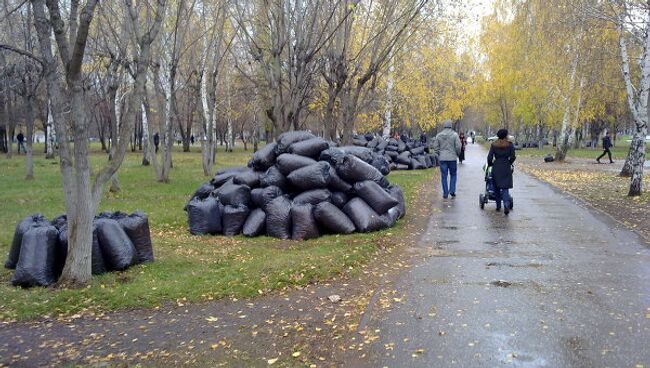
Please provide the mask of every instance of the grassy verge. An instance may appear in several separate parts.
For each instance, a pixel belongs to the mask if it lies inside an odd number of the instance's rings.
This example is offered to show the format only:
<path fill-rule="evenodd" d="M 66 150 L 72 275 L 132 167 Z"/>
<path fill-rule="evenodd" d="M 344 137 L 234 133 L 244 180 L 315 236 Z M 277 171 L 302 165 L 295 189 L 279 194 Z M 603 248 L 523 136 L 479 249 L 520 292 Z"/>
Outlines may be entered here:
<path fill-rule="evenodd" d="M 210 300 L 227 296 L 249 297 L 291 285 L 302 285 L 327 278 L 366 261 L 376 250 L 378 242 L 388 236 L 399 236 L 409 215 L 393 228 L 375 233 L 344 236 L 331 235 L 303 242 L 284 241 L 265 237 L 254 238 L 213 236 L 191 236 L 186 229 L 186 215 L 182 208 L 193 191 L 206 179 L 202 174 L 199 153 L 180 153 L 174 154 L 174 167 L 170 184 L 156 184 L 151 167 L 140 166 L 140 155 L 134 154 L 128 155 L 119 174 L 122 191 L 115 195 L 106 193 L 99 210 L 118 210 L 130 212 L 139 209 L 149 214 L 156 259 L 154 263 L 136 266 L 126 271 L 95 276 L 87 288 L 79 290 L 64 290 L 37 288 L 28 290 L 12 287 L 10 283 L 12 271 L 3 269 L 0 273 L 0 320 L 4 321 L 63 317 L 79 314 L 100 314 L 106 311 L 129 308 L 153 308 L 168 303 L 180 304 Z M 0 211 L 0 253 L 3 257 L 7 254 L 16 223 L 25 216 L 35 212 L 41 212 L 50 218 L 64 212 L 60 175 L 57 163 L 40 157 L 35 158 L 35 181 L 23 181 L 24 156 L 0 161 L 0 201 L 3 205 Z M 421 188 L 430 177 L 430 170 L 395 172 L 388 177 L 392 182 L 403 186 L 408 203 L 414 203 Z M 237 150 L 232 153 L 217 153 L 217 167 L 244 165 L 250 156 L 250 151 Z M 105 155 L 96 153 L 92 161 L 97 164 L 106 159 Z"/>

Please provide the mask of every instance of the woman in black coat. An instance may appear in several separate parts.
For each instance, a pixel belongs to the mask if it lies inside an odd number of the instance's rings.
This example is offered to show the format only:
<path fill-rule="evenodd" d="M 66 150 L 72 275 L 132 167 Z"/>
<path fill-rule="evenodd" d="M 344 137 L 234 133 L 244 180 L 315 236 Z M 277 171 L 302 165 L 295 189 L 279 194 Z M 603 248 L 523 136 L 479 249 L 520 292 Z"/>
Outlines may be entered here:
<path fill-rule="evenodd" d="M 487 164 L 492 167 L 492 173 L 496 190 L 496 195 L 497 211 L 500 210 L 502 200 L 504 207 L 504 213 L 507 215 L 510 211 L 512 200 L 509 193 L 509 189 L 513 188 L 513 176 L 512 165 L 516 159 L 514 145 L 508 141 L 508 131 L 505 129 L 500 129 L 497 133 L 498 138 L 490 147 L 487 159 Z"/>

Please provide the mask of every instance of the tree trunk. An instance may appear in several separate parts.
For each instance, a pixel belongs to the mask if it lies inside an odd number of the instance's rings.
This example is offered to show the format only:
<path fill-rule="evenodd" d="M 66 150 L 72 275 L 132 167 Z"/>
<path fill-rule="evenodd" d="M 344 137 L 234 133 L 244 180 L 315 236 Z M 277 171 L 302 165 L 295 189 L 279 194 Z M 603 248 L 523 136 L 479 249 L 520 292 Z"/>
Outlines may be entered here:
<path fill-rule="evenodd" d="M 647 133 L 647 128 L 644 127 L 641 131 L 636 132 L 631 142 L 629 154 L 631 170 L 630 175 L 631 181 L 628 196 L 637 196 L 641 195 L 642 191 L 643 172 L 645 160 L 645 149 L 646 145 L 645 141 L 645 137 Z"/>
<path fill-rule="evenodd" d="M 34 180 L 33 165 L 33 132 L 35 116 L 34 111 L 34 103 L 35 97 L 33 94 L 29 93 L 26 98 L 25 101 L 27 133 L 26 140 L 26 173 L 25 180 Z"/>
<path fill-rule="evenodd" d="M 390 134 L 392 126 L 392 120 L 393 98 L 394 74 L 394 69 L 393 58 L 391 57 L 389 61 L 390 63 L 386 85 L 386 106 L 384 116 L 384 122 L 382 132 L 382 138 L 386 139 L 390 138 Z"/>
<path fill-rule="evenodd" d="M 48 99 L 48 106 L 47 123 L 45 131 L 45 138 L 46 142 L 45 149 L 45 159 L 54 159 L 55 153 L 54 155 L 54 150 L 56 138 L 56 134 L 54 129 L 53 114 L 52 115 L 51 101 L 52 100 Z"/>

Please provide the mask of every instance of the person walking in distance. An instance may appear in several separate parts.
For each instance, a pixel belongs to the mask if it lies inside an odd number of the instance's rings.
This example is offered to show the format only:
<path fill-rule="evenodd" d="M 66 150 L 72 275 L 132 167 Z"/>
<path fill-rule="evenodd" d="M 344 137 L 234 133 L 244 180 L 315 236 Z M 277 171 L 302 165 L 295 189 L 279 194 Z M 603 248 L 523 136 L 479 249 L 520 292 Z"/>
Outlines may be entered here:
<path fill-rule="evenodd" d="M 156 132 L 153 137 L 153 141 L 155 148 L 155 153 L 159 153 L 158 152 L 159 147 L 160 139 L 158 132 Z"/>
<path fill-rule="evenodd" d="M 26 153 L 26 149 L 24 144 L 25 138 L 22 132 L 22 130 L 16 137 L 16 138 L 18 145 L 18 154 L 20 154 L 21 148 L 22 147 L 24 153 Z"/>
<path fill-rule="evenodd" d="M 459 161 L 462 165 L 462 163 L 465 159 L 465 152 L 467 141 L 465 136 L 463 132 L 462 131 L 459 135 L 459 138 L 461 142 L 461 152 L 459 156 Z"/>
<path fill-rule="evenodd" d="M 498 212 L 501 207 L 501 202 L 503 202 L 504 212 L 507 216 L 512 207 L 512 200 L 509 194 L 509 189 L 513 188 L 513 171 L 512 166 L 516 158 L 515 151 L 513 143 L 508 140 L 508 131 L 505 129 L 500 129 L 497 133 L 498 139 L 491 144 L 487 159 L 487 165 L 492 168 L 492 172 L 496 193 L 496 208 Z"/>
<path fill-rule="evenodd" d="M 603 153 L 597 158 L 597 162 L 600 163 L 600 159 L 607 154 L 609 159 L 610 163 L 614 163 L 610 149 L 612 146 L 611 137 L 610 139 L 609 131 L 607 131 L 604 136 L 602 140 L 602 143 Z"/>
<path fill-rule="evenodd" d="M 433 143 L 433 148 L 437 156 L 440 163 L 441 179 L 442 183 L 443 195 L 445 199 L 450 195 L 455 198 L 456 194 L 457 170 L 457 161 L 461 151 L 461 142 L 457 133 L 453 130 L 451 121 L 445 121 L 443 125 L 443 131 L 437 134 Z M 450 178 L 448 183 L 448 175 Z"/>

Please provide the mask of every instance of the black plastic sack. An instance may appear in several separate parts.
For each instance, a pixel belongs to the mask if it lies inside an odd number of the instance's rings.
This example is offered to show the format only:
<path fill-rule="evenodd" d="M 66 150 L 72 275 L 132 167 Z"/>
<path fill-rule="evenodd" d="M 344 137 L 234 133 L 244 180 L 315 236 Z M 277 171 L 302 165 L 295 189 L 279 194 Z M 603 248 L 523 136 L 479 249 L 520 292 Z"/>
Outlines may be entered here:
<path fill-rule="evenodd" d="M 257 208 L 250 212 L 243 226 L 242 233 L 246 236 L 251 237 L 261 235 L 264 233 L 266 225 L 266 214 L 261 208 Z"/>
<path fill-rule="evenodd" d="M 299 155 L 291 154 L 281 154 L 277 159 L 277 165 L 280 171 L 283 175 L 287 175 L 294 171 L 303 167 L 311 165 L 316 163 L 317 161 L 311 158 Z"/>
<path fill-rule="evenodd" d="M 243 205 L 250 206 L 250 190 L 251 192 L 250 186 L 231 183 L 227 183 L 215 190 L 215 194 L 223 205 Z"/>
<path fill-rule="evenodd" d="M 432 161 L 430 155 L 424 155 L 424 157 L 427 169 L 428 168 L 430 168 L 434 166 Z"/>
<path fill-rule="evenodd" d="M 323 150 L 329 149 L 329 143 L 325 140 L 321 138 L 317 137 L 306 140 L 294 143 L 289 147 L 289 152 L 299 155 L 315 158 L 317 158 Z"/>
<path fill-rule="evenodd" d="M 398 205 L 396 206 L 399 213 L 399 218 L 401 218 L 406 214 L 405 203 L 404 195 L 402 189 L 399 185 L 391 185 L 388 189 L 388 191 L 391 195 L 394 198 L 398 201 Z"/>
<path fill-rule="evenodd" d="M 332 192 L 331 196 L 331 200 L 332 204 L 339 208 L 343 208 L 348 201 L 348 196 L 343 192 Z"/>
<path fill-rule="evenodd" d="M 275 186 L 269 186 L 264 188 L 256 188 L 251 191 L 251 198 L 252 202 L 255 206 L 260 208 L 265 209 L 267 204 L 274 199 L 278 197 L 284 195 L 281 189 Z"/>
<path fill-rule="evenodd" d="M 425 167 L 418 159 L 414 158 L 413 158 L 410 160 L 409 169 L 414 170 L 425 169 Z"/>
<path fill-rule="evenodd" d="M 332 190 L 341 192 L 348 193 L 352 190 L 352 185 L 346 181 L 341 178 L 337 173 L 334 167 L 331 166 L 329 171 L 330 179 L 328 187 Z"/>
<path fill-rule="evenodd" d="M 133 244 L 117 220 L 106 218 L 96 219 L 97 233 L 99 243 L 106 266 L 110 270 L 123 270 L 134 264 L 136 257 L 136 252 Z"/>
<path fill-rule="evenodd" d="M 386 214 L 382 215 L 381 214 L 382 219 L 386 224 L 387 227 L 392 227 L 396 223 L 399 218 L 399 211 L 396 207 L 392 207 L 394 208 L 389 209 Z"/>
<path fill-rule="evenodd" d="M 390 151 L 386 150 L 385 153 L 386 155 L 390 157 L 392 161 L 395 161 L 399 155 L 400 154 L 395 151 Z"/>
<path fill-rule="evenodd" d="M 361 232 L 369 232 L 382 229 L 388 226 L 385 220 L 380 217 L 364 200 L 358 197 L 355 197 L 348 202 L 343 208 L 343 212 L 350 218 L 355 225 L 356 229 Z"/>
<path fill-rule="evenodd" d="M 373 181 L 363 181 L 355 183 L 354 188 L 357 195 L 373 208 L 373 210 L 379 214 L 384 214 L 391 208 L 399 204 L 398 200 L 393 197 L 383 188 Z"/>
<path fill-rule="evenodd" d="M 282 174 L 277 166 L 272 166 L 262 175 L 260 177 L 260 186 L 264 187 L 275 186 L 279 188 L 284 191 L 286 191 L 288 187 L 289 183 L 284 174 Z"/>
<path fill-rule="evenodd" d="M 265 171 L 270 167 L 274 165 L 276 157 L 277 143 L 273 142 L 266 145 L 254 153 L 253 157 L 249 163 L 249 166 L 259 171 Z"/>
<path fill-rule="evenodd" d="M 411 153 L 408 151 L 404 151 L 397 156 L 395 160 L 398 164 L 409 165 L 411 162 Z"/>
<path fill-rule="evenodd" d="M 388 145 L 388 141 L 381 139 L 383 140 L 380 140 L 375 148 L 375 150 L 379 151 L 380 150 L 385 150 Z"/>
<path fill-rule="evenodd" d="M 291 209 L 292 225 L 292 240 L 304 240 L 318 237 L 320 234 L 316 222 L 312 213 L 313 205 L 309 204 L 304 204 L 296 205 L 295 202 Z"/>
<path fill-rule="evenodd" d="M 409 170 L 410 166 L 411 165 L 398 164 L 397 163 L 395 171 L 396 170 Z"/>
<path fill-rule="evenodd" d="M 332 165 L 336 165 L 342 160 L 346 153 L 341 149 L 337 147 L 332 147 L 330 148 L 325 150 L 320 153 L 319 157 L 319 161 L 326 161 L 330 163 Z"/>
<path fill-rule="evenodd" d="M 347 234 L 353 233 L 355 230 L 355 226 L 348 216 L 336 206 L 328 202 L 322 202 L 315 206 L 313 212 L 314 217 L 317 223 L 325 229 L 334 233 Z"/>
<path fill-rule="evenodd" d="M 221 220 L 221 205 L 218 199 L 212 196 L 211 196 L 203 200 L 195 199 L 190 201 L 187 207 L 189 229 L 191 234 L 197 235 L 212 234 L 217 234 L 222 231 Z"/>
<path fill-rule="evenodd" d="M 390 169 L 388 160 L 381 155 L 374 154 L 372 159 L 370 163 L 372 166 L 379 170 L 382 175 L 387 175 L 390 173 Z"/>
<path fill-rule="evenodd" d="M 63 214 L 65 215 L 60 215 L 56 217 L 52 220 L 51 219 L 50 224 L 59 230 L 63 227 L 67 225 L 67 215 Z"/>
<path fill-rule="evenodd" d="M 205 182 L 207 183 L 202 184 L 194 193 L 191 198 L 195 198 L 204 199 L 208 197 L 215 188 L 215 186 L 209 182 Z"/>
<path fill-rule="evenodd" d="M 235 167 L 221 170 L 216 173 L 214 177 L 210 181 L 215 187 L 219 187 L 226 183 L 229 180 L 236 174 L 240 172 L 248 170 L 248 167 Z"/>
<path fill-rule="evenodd" d="M 43 215 L 39 214 L 34 214 L 26 217 L 17 224 L 16 227 L 9 254 L 4 266 L 9 269 L 15 269 L 19 259 L 21 248 L 22 239 L 24 234 L 31 228 L 35 226 L 40 226 L 47 222 L 47 220 Z"/>
<path fill-rule="evenodd" d="M 426 169 L 427 167 L 427 162 L 425 156 L 421 155 L 420 156 L 416 156 L 415 159 L 422 165 L 422 169 Z"/>
<path fill-rule="evenodd" d="M 357 146 L 364 147 L 367 145 L 368 141 L 364 139 L 353 139 L 353 145 Z"/>
<path fill-rule="evenodd" d="M 367 147 L 373 149 L 375 149 L 379 144 L 382 140 L 381 138 L 376 137 L 374 138 L 368 142 Z"/>
<path fill-rule="evenodd" d="M 327 201 L 331 201 L 331 192 L 326 189 L 316 189 L 312 190 L 309 190 L 301 193 L 293 198 L 293 202 L 294 206 L 302 204 L 310 204 L 315 205 L 321 202 Z"/>
<path fill-rule="evenodd" d="M 425 148 L 426 147 L 415 147 L 410 150 L 411 154 L 415 156 L 415 155 L 419 155 L 424 154 Z"/>
<path fill-rule="evenodd" d="M 249 208 L 244 205 L 228 205 L 224 207 L 222 214 L 222 230 L 224 235 L 228 236 L 232 236 L 236 235 L 240 233 L 248 217 L 249 213 Z"/>
<path fill-rule="evenodd" d="M 91 271 L 93 275 L 103 274 L 107 271 L 99 243 L 97 233 L 96 223 L 93 221 L 92 247 L 91 250 Z M 60 254 L 56 258 L 62 260 L 61 269 L 63 266 L 67 257 L 68 241 L 67 225 L 64 225 L 59 231 L 58 237 Z"/>
<path fill-rule="evenodd" d="M 366 133 L 366 134 L 362 136 L 368 141 L 373 140 L 371 139 L 375 138 L 374 134 L 372 133 Z"/>
<path fill-rule="evenodd" d="M 372 150 L 369 149 L 364 147 L 348 146 L 344 146 L 339 148 L 346 153 L 351 154 L 359 158 L 365 162 L 369 163 L 372 161 L 373 155 Z"/>
<path fill-rule="evenodd" d="M 330 179 L 329 171 L 330 167 L 329 163 L 322 161 L 311 165 L 295 170 L 288 175 L 287 178 L 291 183 L 295 187 L 302 190 L 307 190 L 321 188 L 325 188 L 328 186 Z"/>
<path fill-rule="evenodd" d="M 131 240 L 136 250 L 136 264 L 146 262 L 150 262 L 154 261 L 154 257 L 149 225 L 148 218 L 142 211 L 137 211 L 130 215 L 126 215 L 116 219 Z"/>
<path fill-rule="evenodd" d="M 234 175 L 232 179 L 234 184 L 245 185 L 249 187 L 255 187 L 259 186 L 261 172 L 248 169 L 248 170 L 240 172 Z"/>
<path fill-rule="evenodd" d="M 294 143 L 310 139 L 315 137 L 313 134 L 307 131 L 289 131 L 291 132 L 286 132 L 282 134 L 278 137 L 277 149 L 276 149 L 278 153 L 283 153 L 287 152 L 289 146 Z"/>
<path fill-rule="evenodd" d="M 388 187 L 390 182 L 375 168 L 371 165 L 352 155 L 346 155 L 341 162 L 336 168 L 336 170 L 340 177 L 345 180 L 351 182 L 370 180 L 374 181 L 383 187 Z"/>
<path fill-rule="evenodd" d="M 266 226 L 267 234 L 270 236 L 283 239 L 287 239 L 291 237 L 292 228 L 291 217 L 291 202 L 284 196 L 273 199 L 267 206 L 266 211 Z"/>
<path fill-rule="evenodd" d="M 385 152 L 394 152 L 398 153 L 398 147 L 396 145 L 392 145 L 388 144 L 384 149 Z"/>
<path fill-rule="evenodd" d="M 406 145 L 402 140 L 398 140 L 400 141 L 397 141 L 397 150 L 398 152 L 402 152 L 406 150 Z"/>
<path fill-rule="evenodd" d="M 14 286 L 30 287 L 33 286 L 47 286 L 56 282 L 57 278 L 55 270 L 56 257 L 58 241 L 58 230 L 52 225 L 47 224 L 43 226 L 30 227 L 22 236 L 19 258 L 14 275 L 11 281 Z"/>

